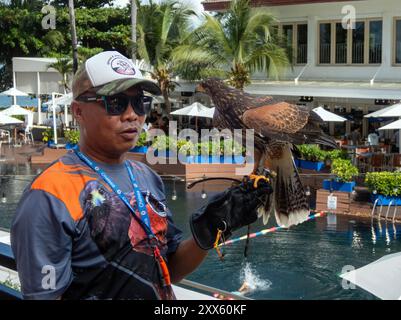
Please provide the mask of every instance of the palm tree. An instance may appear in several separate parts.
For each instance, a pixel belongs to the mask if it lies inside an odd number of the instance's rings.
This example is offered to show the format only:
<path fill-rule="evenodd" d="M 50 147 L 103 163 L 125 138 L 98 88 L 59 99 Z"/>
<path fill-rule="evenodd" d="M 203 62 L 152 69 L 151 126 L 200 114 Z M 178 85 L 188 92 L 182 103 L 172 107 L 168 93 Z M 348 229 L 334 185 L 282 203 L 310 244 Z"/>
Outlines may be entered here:
<path fill-rule="evenodd" d="M 276 21 L 270 13 L 263 11 L 252 13 L 249 4 L 249 0 L 233 0 L 230 9 L 225 13 L 216 17 L 206 14 L 204 23 L 191 34 L 187 38 L 184 44 L 176 49 L 174 53 L 174 61 L 178 66 L 178 70 L 189 79 L 196 80 L 213 75 L 222 76 L 228 79 L 229 84 L 239 89 L 243 89 L 250 81 L 251 72 L 259 71 L 266 72 L 268 76 L 277 77 L 282 69 L 290 65 L 285 49 L 280 46 L 279 42 L 273 35 L 272 31 Z"/>
<path fill-rule="evenodd" d="M 75 17 L 74 0 L 68 0 L 69 15 L 70 19 L 71 37 L 72 44 L 73 62 L 73 70 L 74 74 L 77 70 L 78 66 L 78 56 L 77 41 L 76 26 Z"/>
<path fill-rule="evenodd" d="M 175 74 L 175 67 L 172 61 L 172 52 L 188 34 L 189 26 L 189 18 L 195 15 L 194 11 L 178 2 L 169 0 L 156 4 L 152 0 L 146 5 L 141 5 L 137 2 L 138 8 L 138 19 L 137 24 L 138 37 L 137 44 L 138 54 L 148 65 L 152 66 L 151 70 L 148 70 L 152 78 L 157 81 L 161 89 L 164 100 L 166 114 L 170 117 L 171 105 L 169 98 L 170 91 L 174 90 L 175 84 L 172 79 Z"/>
<path fill-rule="evenodd" d="M 47 65 L 47 69 L 52 68 L 59 72 L 61 74 L 62 78 L 62 84 L 64 89 L 64 93 L 65 93 L 70 90 L 69 89 L 69 75 L 72 73 L 73 69 L 72 62 L 70 58 L 66 57 L 59 57 L 56 62 Z"/>
<path fill-rule="evenodd" d="M 136 34 L 137 18 L 137 1 L 139 0 L 131 0 L 131 32 L 132 50 L 131 54 L 132 56 L 132 60 L 135 64 L 136 58 L 136 46 L 137 38 Z"/>

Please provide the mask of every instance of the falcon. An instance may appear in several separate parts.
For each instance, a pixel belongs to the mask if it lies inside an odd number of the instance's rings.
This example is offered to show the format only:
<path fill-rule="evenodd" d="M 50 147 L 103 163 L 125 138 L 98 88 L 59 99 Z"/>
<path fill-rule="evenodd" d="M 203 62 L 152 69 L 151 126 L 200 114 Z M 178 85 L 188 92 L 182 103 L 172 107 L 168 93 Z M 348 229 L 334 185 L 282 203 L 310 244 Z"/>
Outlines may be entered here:
<path fill-rule="evenodd" d="M 303 106 L 299 106 L 275 99 L 269 96 L 256 98 L 240 90 L 229 87 L 222 81 L 214 78 L 200 82 L 195 91 L 207 93 L 211 98 L 215 106 L 215 111 L 213 119 L 213 125 L 220 130 L 227 129 L 254 129 L 254 138 L 255 148 L 254 161 L 255 165 L 254 170 L 250 178 L 256 181 L 269 171 L 272 178 L 273 193 L 263 198 L 263 205 L 258 209 L 259 217 L 262 217 L 265 225 L 271 215 L 275 215 L 278 226 L 287 227 L 301 223 L 307 219 L 310 213 L 308 200 L 296 167 L 293 158 L 294 145 L 307 144 L 322 144 L 334 148 L 338 148 L 334 139 L 327 135 L 321 130 L 320 125 L 323 121 L 316 113 Z M 245 147 L 245 138 L 242 143 Z"/>

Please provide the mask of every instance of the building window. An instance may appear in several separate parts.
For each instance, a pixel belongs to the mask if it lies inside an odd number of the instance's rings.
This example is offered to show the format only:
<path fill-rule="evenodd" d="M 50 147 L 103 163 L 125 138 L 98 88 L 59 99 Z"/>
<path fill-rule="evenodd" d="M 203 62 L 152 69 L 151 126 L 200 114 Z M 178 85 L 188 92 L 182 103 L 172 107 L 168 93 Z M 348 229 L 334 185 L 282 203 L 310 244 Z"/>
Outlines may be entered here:
<path fill-rule="evenodd" d="M 308 51 L 307 44 L 308 39 L 307 35 L 308 31 L 308 27 L 306 23 L 293 23 L 289 24 L 282 24 L 278 26 L 278 37 L 283 48 L 286 48 L 288 56 L 291 62 L 295 64 L 307 64 L 307 55 Z"/>
<path fill-rule="evenodd" d="M 352 63 L 355 64 L 362 64 L 364 63 L 364 59 L 365 31 L 365 22 L 356 22 L 354 31 L 353 29 L 352 32 Z"/>
<path fill-rule="evenodd" d="M 297 27 L 297 40 L 296 44 L 297 56 L 297 64 L 306 64 L 307 62 L 307 58 L 308 32 L 308 28 L 307 24 L 298 24 Z"/>
<path fill-rule="evenodd" d="M 335 43 L 336 41 L 335 52 L 336 52 L 335 57 L 335 63 L 338 64 L 346 64 L 347 62 L 347 52 L 348 34 L 347 29 L 343 29 L 342 23 L 336 23 L 336 38 Z"/>
<path fill-rule="evenodd" d="M 396 19 L 395 30 L 395 63 L 397 64 L 401 64 L 401 19 L 397 20 Z"/>
<path fill-rule="evenodd" d="M 294 38 L 293 25 L 283 25 L 282 30 L 283 39 L 284 43 L 283 44 L 284 48 L 286 48 L 288 57 L 289 57 L 290 61 L 292 61 L 294 60 L 293 53 L 293 40 Z"/>
<path fill-rule="evenodd" d="M 344 29 L 341 21 L 325 22 L 319 24 L 319 64 L 382 64 L 382 36 L 383 28 L 381 20 L 368 19 L 355 22 L 355 29 Z M 401 50 L 399 54 L 401 64 Z M 400 41 L 401 39 L 401 27 L 400 29 Z"/>
<path fill-rule="evenodd" d="M 381 64 L 382 62 L 382 37 L 383 25 L 382 21 L 370 21 L 369 28 L 369 63 L 372 64 Z"/>
<path fill-rule="evenodd" d="M 322 64 L 327 64 L 331 63 L 331 23 L 324 23 L 320 24 L 320 49 L 319 62 Z"/>

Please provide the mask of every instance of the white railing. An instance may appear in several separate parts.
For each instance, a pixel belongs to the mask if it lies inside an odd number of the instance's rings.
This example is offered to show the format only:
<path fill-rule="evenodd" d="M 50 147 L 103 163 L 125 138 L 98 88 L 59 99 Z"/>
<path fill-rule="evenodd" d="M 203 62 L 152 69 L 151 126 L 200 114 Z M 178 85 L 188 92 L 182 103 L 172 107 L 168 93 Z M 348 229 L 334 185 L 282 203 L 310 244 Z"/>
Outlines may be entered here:
<path fill-rule="evenodd" d="M 307 44 L 298 44 L 297 49 L 297 62 L 298 64 L 302 64 L 307 63 Z"/>
<path fill-rule="evenodd" d="M 320 57 L 319 62 L 322 63 L 331 63 L 331 44 L 320 44 Z"/>

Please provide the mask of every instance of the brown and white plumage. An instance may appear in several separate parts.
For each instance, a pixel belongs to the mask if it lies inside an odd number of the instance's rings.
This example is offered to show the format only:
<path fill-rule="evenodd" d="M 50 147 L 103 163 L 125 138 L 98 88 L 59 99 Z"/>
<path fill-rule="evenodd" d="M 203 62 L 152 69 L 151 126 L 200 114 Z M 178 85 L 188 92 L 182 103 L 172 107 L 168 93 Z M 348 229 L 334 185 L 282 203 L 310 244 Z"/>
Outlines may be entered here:
<path fill-rule="evenodd" d="M 213 122 L 214 126 L 220 129 L 255 129 L 255 166 L 254 173 L 262 173 L 264 168 L 276 173 L 273 185 L 274 192 L 271 196 L 266 195 L 264 207 L 259 208 L 259 213 L 263 218 L 264 224 L 268 222 L 269 215 L 274 214 L 279 225 L 286 227 L 300 223 L 306 220 L 309 214 L 309 204 L 292 156 L 292 145 L 310 143 L 324 144 L 336 148 L 336 143 L 332 138 L 323 133 L 320 127 L 321 120 L 319 116 L 305 107 L 295 105 L 269 97 L 256 98 L 242 91 L 226 86 L 220 79 L 209 79 L 202 82 L 198 88 L 210 95 L 216 107 Z"/>

